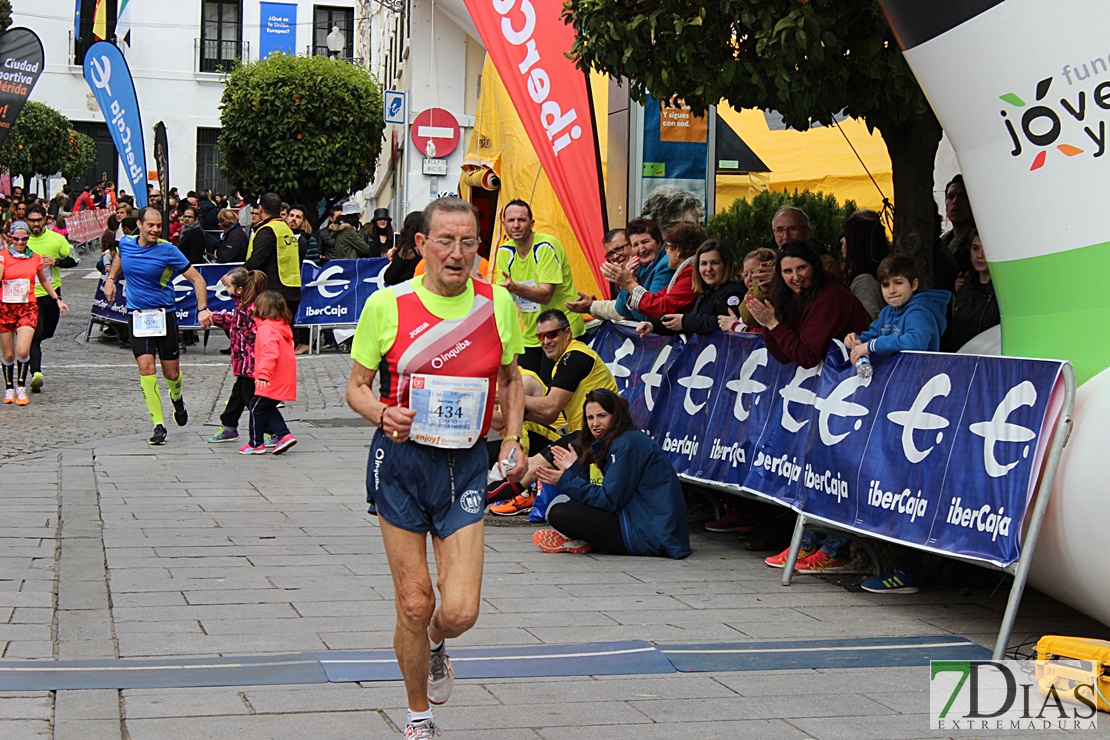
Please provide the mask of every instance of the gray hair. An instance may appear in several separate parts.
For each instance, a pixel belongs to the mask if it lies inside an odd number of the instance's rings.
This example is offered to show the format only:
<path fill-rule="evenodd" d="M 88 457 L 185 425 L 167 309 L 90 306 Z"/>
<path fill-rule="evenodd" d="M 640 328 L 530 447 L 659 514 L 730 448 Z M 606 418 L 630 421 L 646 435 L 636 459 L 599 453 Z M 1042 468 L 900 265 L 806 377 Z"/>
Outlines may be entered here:
<path fill-rule="evenodd" d="M 777 210 L 772 218 L 772 222 L 782 214 L 787 213 L 793 213 L 799 215 L 806 228 L 810 228 L 810 223 L 808 215 L 799 207 L 792 205 L 784 205 Z"/>
<path fill-rule="evenodd" d="M 428 235 L 430 231 L 434 214 L 438 212 L 445 212 L 449 213 L 456 212 L 469 213 L 475 218 L 476 230 L 481 221 L 478 210 L 470 203 L 455 196 L 448 196 L 433 200 L 424 208 L 421 233 Z"/>
<path fill-rule="evenodd" d="M 704 203 L 696 194 L 676 186 L 664 186 L 653 191 L 643 202 L 641 217 L 650 219 L 659 225 L 662 230 L 667 230 L 676 223 L 680 222 L 685 214 L 691 210 L 695 210 L 699 224 L 704 220 L 705 210 Z"/>

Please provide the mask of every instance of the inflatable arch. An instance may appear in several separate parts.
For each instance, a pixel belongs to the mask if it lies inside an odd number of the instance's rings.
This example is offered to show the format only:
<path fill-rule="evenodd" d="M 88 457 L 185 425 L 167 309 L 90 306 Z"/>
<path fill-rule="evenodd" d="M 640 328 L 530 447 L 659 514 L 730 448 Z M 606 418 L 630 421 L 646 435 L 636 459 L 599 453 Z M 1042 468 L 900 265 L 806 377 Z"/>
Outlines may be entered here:
<path fill-rule="evenodd" d="M 1110 551 L 1102 545 L 1110 523 L 1110 485 L 1105 478 L 1106 452 L 1105 421 L 1110 415 L 1110 291 L 1102 280 L 1110 277 L 1110 231 L 1104 208 L 1110 189 L 1110 47 L 1103 30 L 1110 26 L 1110 3 L 1098 0 L 1077 0 L 1060 7 L 1033 0 L 966 0 L 956 3 L 922 3 L 917 0 L 879 0 L 908 61 L 952 143 L 974 203 L 977 226 L 984 235 L 1002 315 L 1001 350 L 1006 355 L 1066 359 L 1074 365 L 1078 382 L 1074 431 L 1062 459 L 1032 565 L 1030 581 L 1035 587 L 1110 626 Z"/>

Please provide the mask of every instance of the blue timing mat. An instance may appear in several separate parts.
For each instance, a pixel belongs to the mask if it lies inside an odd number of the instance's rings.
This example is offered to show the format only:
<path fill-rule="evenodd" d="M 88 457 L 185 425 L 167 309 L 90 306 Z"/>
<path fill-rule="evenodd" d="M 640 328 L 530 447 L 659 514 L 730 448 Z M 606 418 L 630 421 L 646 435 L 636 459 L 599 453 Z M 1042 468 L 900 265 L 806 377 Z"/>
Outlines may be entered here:
<path fill-rule="evenodd" d="M 624 675 L 673 673 L 675 669 L 671 662 L 652 644 L 643 640 L 572 645 L 540 645 L 521 647 L 472 648 L 451 648 L 450 655 L 456 678 L 465 679 L 605 675 Z M 401 676 L 392 651 L 346 651 L 342 653 L 330 652 L 316 654 L 330 682 L 400 680 Z"/>
<path fill-rule="evenodd" d="M 641 640 L 570 645 L 538 645 L 522 647 L 469 648 L 452 647 L 450 656 L 458 679 L 529 678 L 560 676 L 636 675 L 682 672 L 776 670 L 803 668 L 841 668 L 927 665 L 929 660 L 989 660 L 991 651 L 965 639 L 952 636 L 928 636 L 702 644 L 658 646 Z M 266 656 L 62 661 L 0 661 L 0 691 L 156 688 L 274 685 L 401 680 L 392 650 L 369 651 L 337 651 Z"/>
<path fill-rule="evenodd" d="M 302 654 L 234 657 L 55 661 L 0 661 L 0 690 L 11 691 L 68 689 L 133 688 L 163 688 L 326 683 L 328 679 L 315 656 L 309 653 Z"/>
<path fill-rule="evenodd" d="M 887 637 L 704 644 L 657 645 L 679 672 L 743 671 L 802 669 L 837 669 L 865 667 L 887 667 L 927 665 L 930 660 L 990 660 L 992 653 L 987 648 L 960 637 L 948 636 Z"/>

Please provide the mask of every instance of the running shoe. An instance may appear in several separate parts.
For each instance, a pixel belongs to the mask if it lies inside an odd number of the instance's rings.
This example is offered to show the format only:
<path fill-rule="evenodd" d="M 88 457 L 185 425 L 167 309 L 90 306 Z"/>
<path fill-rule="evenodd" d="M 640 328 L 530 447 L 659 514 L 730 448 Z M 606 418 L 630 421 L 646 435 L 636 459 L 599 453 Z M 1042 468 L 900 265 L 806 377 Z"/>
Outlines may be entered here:
<path fill-rule="evenodd" d="M 784 568 L 789 552 L 789 547 L 777 555 L 771 556 L 765 559 L 765 564 L 774 568 Z M 816 551 L 803 548 L 799 551 L 797 563 L 799 563 L 804 559 L 811 555 Z"/>
<path fill-rule="evenodd" d="M 708 531 L 712 532 L 727 533 L 735 532 L 740 533 L 746 533 L 754 531 L 755 527 L 752 522 L 753 518 L 750 513 L 740 511 L 736 509 L 728 509 L 721 518 L 705 523 L 704 528 Z"/>
<path fill-rule="evenodd" d="M 273 435 L 266 433 L 264 436 L 264 440 L 263 445 L 267 448 L 273 448 L 276 443 L 275 437 Z"/>
<path fill-rule="evenodd" d="M 433 721 L 429 720 L 421 720 L 408 724 L 404 732 L 404 736 L 405 740 L 426 740 L 437 737 L 439 734 L 436 726 Z"/>
<path fill-rule="evenodd" d="M 43 385 L 43 376 L 41 372 L 34 372 L 29 383 L 30 389 L 32 393 L 40 393 Z"/>
<path fill-rule="evenodd" d="M 845 570 L 849 567 L 848 559 L 828 556 L 824 551 L 820 549 L 803 559 L 799 559 L 795 566 L 795 572 L 801 574 L 828 572 L 835 572 Z"/>
<path fill-rule="evenodd" d="M 529 490 L 521 494 L 504 503 L 489 507 L 489 511 L 494 514 L 500 516 L 514 516 L 527 514 L 531 512 L 535 499 L 535 495 L 533 491 Z"/>
<path fill-rule="evenodd" d="M 866 580 L 860 585 L 863 590 L 873 593 L 893 593 L 910 594 L 919 592 L 918 581 L 912 576 L 898 569 L 895 569 L 876 578 Z"/>
<path fill-rule="evenodd" d="M 166 443 L 167 433 L 166 428 L 161 424 L 155 425 L 155 427 L 152 435 L 148 441 L 150 445 L 163 445 Z"/>
<path fill-rule="evenodd" d="M 15 404 L 21 406 L 25 406 L 29 404 L 29 399 L 27 393 L 26 388 L 22 386 L 18 386 L 15 390 Z"/>
<path fill-rule="evenodd" d="M 174 409 L 174 413 L 173 415 L 175 423 L 179 426 L 183 426 L 187 424 L 189 416 L 186 408 L 185 407 L 183 397 L 175 400 L 171 399 Z"/>
<path fill-rule="evenodd" d="M 236 429 L 228 429 L 222 426 L 219 431 L 214 435 L 208 438 L 206 442 L 213 443 L 220 443 L 237 441 L 240 435 Z"/>
<path fill-rule="evenodd" d="M 287 433 L 276 440 L 273 450 L 273 454 L 277 455 L 283 453 L 296 444 L 298 443 L 296 439 L 292 434 Z"/>
<path fill-rule="evenodd" d="M 438 650 L 430 651 L 428 684 L 427 688 L 428 700 L 431 704 L 440 705 L 445 703 L 449 698 L 452 692 L 454 675 L 452 666 L 444 645 Z"/>
<path fill-rule="evenodd" d="M 487 496 L 487 504 L 494 504 L 503 502 L 518 497 L 524 492 L 524 488 L 518 483 L 510 481 L 505 481 L 488 488 Z"/>
<path fill-rule="evenodd" d="M 540 550 L 550 553 L 586 553 L 592 549 L 590 544 L 582 540 L 572 540 L 562 535 L 553 529 L 542 529 L 536 531 L 533 536 L 534 543 Z"/>
<path fill-rule="evenodd" d="M 15 392 L 14 388 L 6 388 L 4 394 L 3 403 L 10 404 L 15 402 Z"/>
<path fill-rule="evenodd" d="M 264 446 L 260 445 L 256 447 L 252 446 L 248 443 L 238 448 L 238 453 L 245 455 L 249 455 L 266 454 L 266 450 Z"/>

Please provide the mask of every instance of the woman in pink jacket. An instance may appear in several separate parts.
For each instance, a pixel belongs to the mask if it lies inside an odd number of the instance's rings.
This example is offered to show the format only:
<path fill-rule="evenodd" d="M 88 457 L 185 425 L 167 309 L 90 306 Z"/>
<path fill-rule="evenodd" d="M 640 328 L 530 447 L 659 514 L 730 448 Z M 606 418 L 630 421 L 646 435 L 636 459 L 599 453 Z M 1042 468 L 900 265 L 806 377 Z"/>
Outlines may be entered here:
<path fill-rule="evenodd" d="M 255 392 L 249 405 L 250 421 L 249 442 L 238 449 L 241 454 L 265 454 L 264 433 L 272 434 L 276 442 L 272 454 L 281 454 L 297 443 L 285 422 L 277 405 L 281 401 L 296 400 L 296 364 L 291 323 L 294 318 L 282 295 L 274 291 L 266 291 L 255 300 L 254 311 L 256 334 L 254 352 L 255 365 L 254 370 Z"/>

